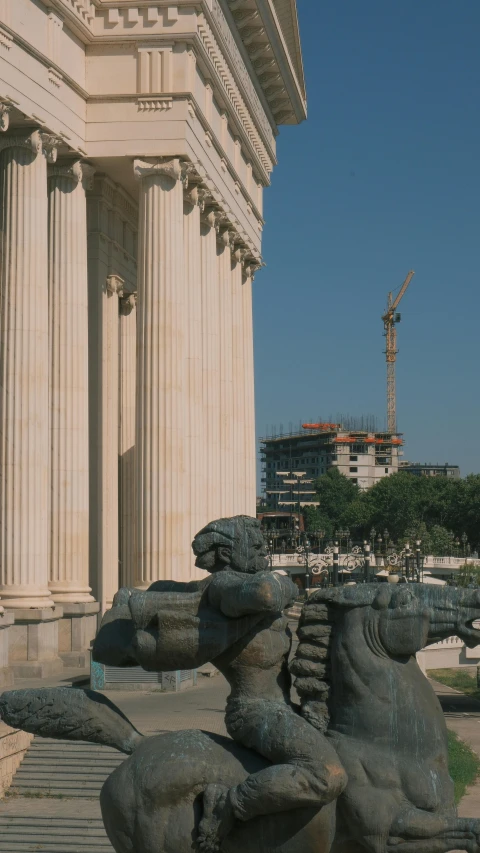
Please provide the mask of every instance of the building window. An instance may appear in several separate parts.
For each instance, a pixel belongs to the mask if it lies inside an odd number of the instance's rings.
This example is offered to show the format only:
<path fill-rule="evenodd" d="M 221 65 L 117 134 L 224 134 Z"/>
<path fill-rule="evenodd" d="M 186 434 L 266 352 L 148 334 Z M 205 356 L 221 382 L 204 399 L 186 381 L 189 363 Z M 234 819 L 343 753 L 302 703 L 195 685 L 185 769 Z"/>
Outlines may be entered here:
<path fill-rule="evenodd" d="M 350 462 L 356 462 L 358 461 L 358 457 L 355 455 L 356 456 L 351 455 L 350 458 Z"/>
<path fill-rule="evenodd" d="M 356 478 L 351 478 L 351 482 L 355 484 L 356 486 L 358 483 L 358 479 Z"/>
<path fill-rule="evenodd" d="M 356 467 L 350 467 L 349 469 L 350 473 L 356 473 L 358 472 L 358 468 Z"/>
<path fill-rule="evenodd" d="M 385 470 L 385 474 L 388 474 L 389 470 L 387 466 L 384 470 Z"/>

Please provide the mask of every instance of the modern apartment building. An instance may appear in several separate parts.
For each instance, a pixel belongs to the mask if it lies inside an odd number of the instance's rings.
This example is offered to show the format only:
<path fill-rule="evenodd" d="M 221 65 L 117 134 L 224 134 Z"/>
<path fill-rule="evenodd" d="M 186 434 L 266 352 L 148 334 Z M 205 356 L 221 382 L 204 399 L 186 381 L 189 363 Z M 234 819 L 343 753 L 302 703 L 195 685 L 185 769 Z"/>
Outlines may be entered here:
<path fill-rule="evenodd" d="M 384 477 L 398 472 L 403 440 L 401 436 L 383 432 L 355 431 L 343 429 L 340 424 L 308 424 L 299 432 L 261 439 L 262 483 L 266 493 L 269 507 L 278 508 L 295 499 L 292 495 L 295 490 L 285 485 L 286 473 L 304 472 L 304 477 L 314 480 L 334 467 L 358 485 L 364 491 Z"/>
<path fill-rule="evenodd" d="M 442 464 L 422 463 L 415 462 L 401 461 L 399 465 L 399 469 L 417 476 L 425 476 L 432 477 L 439 476 L 451 479 L 460 479 L 460 470 L 459 466 L 446 463 Z"/>

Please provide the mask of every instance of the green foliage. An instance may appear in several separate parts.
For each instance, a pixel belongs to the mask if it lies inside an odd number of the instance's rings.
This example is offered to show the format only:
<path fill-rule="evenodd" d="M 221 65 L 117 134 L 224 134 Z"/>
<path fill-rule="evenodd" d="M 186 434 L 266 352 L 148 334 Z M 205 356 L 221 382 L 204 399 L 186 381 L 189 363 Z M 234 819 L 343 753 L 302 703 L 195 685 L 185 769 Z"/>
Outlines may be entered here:
<path fill-rule="evenodd" d="M 350 505 L 359 498 L 360 492 L 357 485 L 339 472 L 336 468 L 328 469 L 326 474 L 320 477 L 316 482 L 317 498 L 320 502 L 318 517 L 321 521 L 321 526 L 326 532 L 328 538 L 332 537 L 335 530 L 345 525 L 345 519 Z"/>
<path fill-rule="evenodd" d="M 468 587 L 471 582 L 480 586 L 480 567 L 471 565 L 467 563 L 461 567 L 456 579 L 459 586 Z"/>
<path fill-rule="evenodd" d="M 452 544 L 466 532 L 470 548 L 479 550 L 480 544 L 480 475 L 471 475 L 463 480 L 452 480 L 442 477 L 419 477 L 403 472 L 382 479 L 366 492 L 361 492 L 355 484 L 334 467 L 316 481 L 317 495 L 320 505 L 308 519 L 307 529 L 324 528 L 330 537 L 338 527 L 348 527 L 355 539 L 369 538 L 369 532 L 372 527 L 381 533 L 387 527 L 391 539 L 400 545 L 408 541 L 412 545 L 417 538 L 422 539 L 422 552 L 437 555 L 459 554 L 462 549 L 452 550 Z"/>
<path fill-rule="evenodd" d="M 448 748 L 449 770 L 450 775 L 454 783 L 455 797 L 455 802 L 458 803 L 464 795 L 468 786 L 474 783 L 478 777 L 480 772 L 480 761 L 475 753 L 470 749 L 468 745 L 461 741 L 455 733 L 449 730 L 448 733 Z"/>
<path fill-rule="evenodd" d="M 318 530 L 323 530 L 325 538 L 328 539 L 332 538 L 334 531 L 334 526 L 332 521 L 316 507 L 305 507 L 303 512 L 305 527 L 306 531 L 311 532 Z"/>

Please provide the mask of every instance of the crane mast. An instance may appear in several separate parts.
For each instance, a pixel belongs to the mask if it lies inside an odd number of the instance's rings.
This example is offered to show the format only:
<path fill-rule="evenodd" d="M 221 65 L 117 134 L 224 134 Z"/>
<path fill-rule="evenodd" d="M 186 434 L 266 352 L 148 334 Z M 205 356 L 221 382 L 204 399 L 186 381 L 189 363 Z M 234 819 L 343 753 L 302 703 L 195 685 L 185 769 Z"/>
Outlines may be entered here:
<path fill-rule="evenodd" d="M 396 407 L 396 374 L 397 338 L 396 325 L 401 319 L 400 314 L 396 313 L 398 306 L 406 291 L 415 272 L 410 270 L 397 296 L 394 301 L 391 291 L 388 295 L 388 300 L 387 309 L 382 318 L 384 324 L 386 343 L 387 383 L 387 431 L 392 434 L 395 434 L 397 430 Z"/>

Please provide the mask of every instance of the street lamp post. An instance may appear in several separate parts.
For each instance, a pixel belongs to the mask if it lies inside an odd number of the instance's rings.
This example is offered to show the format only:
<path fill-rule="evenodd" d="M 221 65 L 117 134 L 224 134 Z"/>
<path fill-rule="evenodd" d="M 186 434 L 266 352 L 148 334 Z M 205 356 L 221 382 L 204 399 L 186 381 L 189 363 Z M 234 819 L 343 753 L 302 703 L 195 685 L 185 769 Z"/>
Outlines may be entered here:
<path fill-rule="evenodd" d="M 421 540 L 417 538 L 416 545 L 416 559 L 417 581 L 419 584 L 422 580 L 421 573 L 422 575 L 422 570 L 421 545 Z"/>
<path fill-rule="evenodd" d="M 339 582 L 339 550 L 338 541 L 335 541 L 333 552 L 333 586 L 338 588 Z"/>
<path fill-rule="evenodd" d="M 468 538 L 465 532 L 464 532 L 461 537 L 462 544 L 463 548 L 463 554 L 464 558 L 466 557 L 467 547 L 466 549 Z"/>
<path fill-rule="evenodd" d="M 364 544 L 364 556 L 365 560 L 364 565 L 364 578 L 365 582 L 370 583 L 370 545 L 365 539 Z"/>
<path fill-rule="evenodd" d="M 411 579 L 410 578 L 410 547 L 409 543 L 405 543 L 405 575 L 407 580 Z"/>

